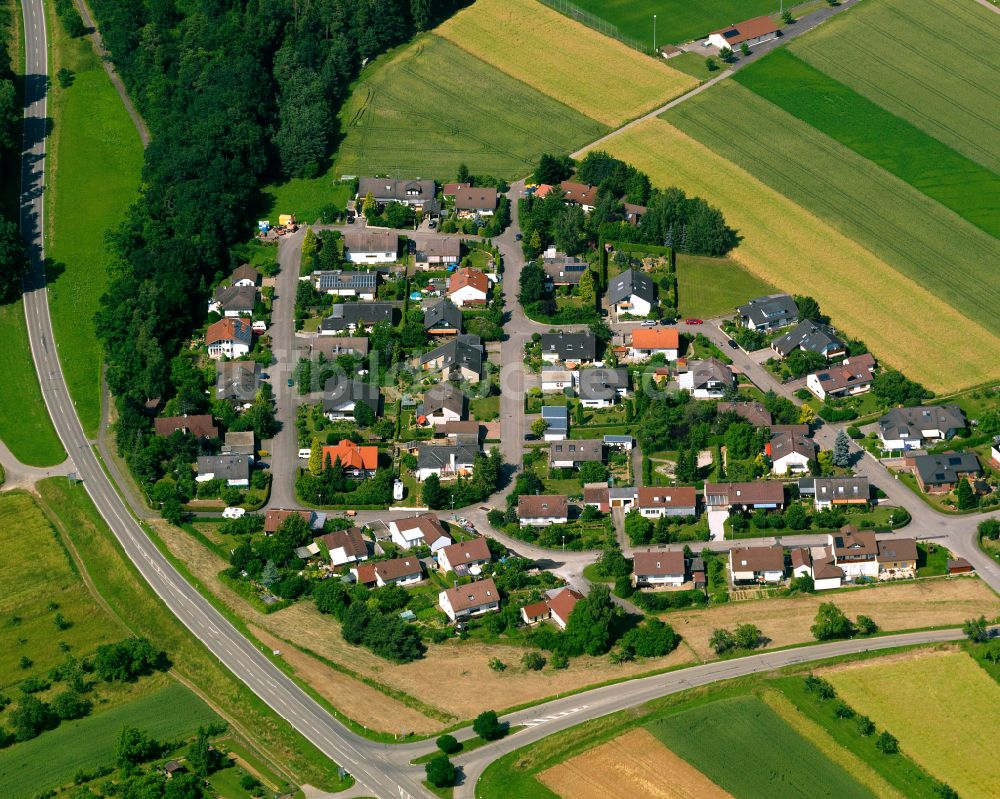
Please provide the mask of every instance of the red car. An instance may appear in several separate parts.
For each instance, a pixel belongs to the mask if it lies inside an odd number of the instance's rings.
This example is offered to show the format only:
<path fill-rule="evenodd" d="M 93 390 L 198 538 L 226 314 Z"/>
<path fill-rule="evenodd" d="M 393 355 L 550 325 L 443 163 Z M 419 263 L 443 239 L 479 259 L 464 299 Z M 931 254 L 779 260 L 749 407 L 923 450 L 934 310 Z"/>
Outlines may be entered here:
<path fill-rule="evenodd" d="M 703 324 L 703 320 L 699 318 L 689 318 L 685 320 L 685 324 L 690 325 L 699 325 Z"/>

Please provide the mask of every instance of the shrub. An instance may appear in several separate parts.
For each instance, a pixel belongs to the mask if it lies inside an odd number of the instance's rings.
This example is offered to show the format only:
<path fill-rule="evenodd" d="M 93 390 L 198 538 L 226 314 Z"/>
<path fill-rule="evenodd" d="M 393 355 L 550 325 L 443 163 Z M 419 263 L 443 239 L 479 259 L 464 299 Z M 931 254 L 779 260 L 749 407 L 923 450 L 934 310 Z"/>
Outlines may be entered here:
<path fill-rule="evenodd" d="M 527 670 L 538 671 L 542 669 L 546 662 L 545 658 L 537 652 L 533 651 L 530 651 L 525 653 L 522 659 L 522 664 Z"/>
<path fill-rule="evenodd" d="M 899 749 L 898 740 L 891 734 L 887 731 L 883 731 L 876 740 L 876 748 L 884 754 L 889 755 L 898 753 Z"/>
<path fill-rule="evenodd" d="M 834 712 L 837 717 L 843 719 L 850 719 L 855 716 L 855 712 L 849 705 L 842 701 L 840 701 L 835 708 Z"/>
<path fill-rule="evenodd" d="M 562 653 L 558 651 L 554 651 L 550 659 L 550 664 L 553 669 L 559 670 L 567 668 L 569 664 L 568 658 Z"/>
<path fill-rule="evenodd" d="M 878 626 L 871 617 L 864 615 L 859 615 L 856 620 L 856 624 L 857 632 L 862 635 L 872 635 L 878 631 Z"/>
<path fill-rule="evenodd" d="M 488 665 L 490 669 L 496 672 L 501 673 L 506 670 L 507 667 L 505 663 L 498 658 L 494 657 L 489 660 Z"/>
<path fill-rule="evenodd" d="M 445 734 L 437 738 L 436 744 L 439 749 L 446 754 L 451 754 L 459 751 L 462 747 L 455 737 L 449 734 Z"/>

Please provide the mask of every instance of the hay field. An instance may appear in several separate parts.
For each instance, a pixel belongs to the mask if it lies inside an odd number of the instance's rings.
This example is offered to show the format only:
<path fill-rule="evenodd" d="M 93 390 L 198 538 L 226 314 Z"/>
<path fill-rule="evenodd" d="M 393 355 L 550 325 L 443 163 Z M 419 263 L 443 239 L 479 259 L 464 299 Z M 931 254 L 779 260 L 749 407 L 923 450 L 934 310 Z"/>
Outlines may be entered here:
<path fill-rule="evenodd" d="M 697 85 L 697 79 L 627 47 L 533 0 L 477 0 L 474 4 L 459 12 L 434 31 L 478 58 L 547 95 L 604 124 L 615 127 L 663 104 Z"/>
<path fill-rule="evenodd" d="M 795 39 L 787 48 L 797 56 L 983 166 L 1000 174 L 1000 91 L 1000 63 L 969 46 L 970 38 L 995 39 L 1000 33 L 1000 17 L 974 2 L 955 3 L 948 0 L 923 0 L 918 4 L 907 0 L 881 0 L 876 3 L 864 3 L 828 21 L 807 36 Z M 895 40 L 895 46 L 884 47 L 888 40 Z"/>
<path fill-rule="evenodd" d="M 667 748 L 645 729 L 637 728 L 536 775 L 538 780 L 564 799 L 605 799 L 610 796 L 629 796 L 653 799 L 732 799 L 729 794 Z"/>
<path fill-rule="evenodd" d="M 826 675 L 843 698 L 859 712 L 869 715 L 879 727 L 887 729 L 899 739 L 901 749 L 938 779 L 947 782 L 963 797 L 995 796 L 1000 776 L 1000 763 L 995 754 L 994 735 L 1000 724 L 1000 686 L 964 652 L 938 654 L 886 663 L 876 661 L 831 671 Z"/>
<path fill-rule="evenodd" d="M 608 128 L 500 71 L 440 37 L 428 33 L 397 52 L 379 59 L 363 73 L 340 115 L 344 137 L 334 165 L 334 174 L 395 174 L 444 180 L 453 178 L 462 162 L 477 172 L 513 180 L 530 172 L 543 152 L 570 152 L 607 132 Z"/>
<path fill-rule="evenodd" d="M 982 358 L 982 352 L 1000 351 L 1000 337 L 965 317 L 925 287 L 907 277 L 832 226 L 660 118 L 643 121 L 601 144 L 602 148 L 646 171 L 657 186 L 676 185 L 720 207 L 729 222 L 744 239 L 730 256 L 760 278 L 791 292 L 809 291 L 843 331 L 866 342 L 878 359 L 897 367 L 935 391 L 953 391 L 1000 376 L 1000 362 Z"/>
<path fill-rule="evenodd" d="M 788 598 L 733 602 L 703 610 L 670 612 L 660 616 L 677 630 L 696 653 L 705 659 L 715 657 L 708 642 L 714 629 L 722 627 L 731 629 L 740 623 L 755 623 L 772 642 L 771 647 L 814 641 L 810 630 L 820 603 L 832 601 L 852 618 L 859 614 L 869 615 L 886 631 L 936 626 L 959 625 L 966 619 L 983 614 L 990 618 L 1000 613 L 1000 599 L 979 579 L 936 579 L 908 583 L 890 584 L 846 591 Z"/>

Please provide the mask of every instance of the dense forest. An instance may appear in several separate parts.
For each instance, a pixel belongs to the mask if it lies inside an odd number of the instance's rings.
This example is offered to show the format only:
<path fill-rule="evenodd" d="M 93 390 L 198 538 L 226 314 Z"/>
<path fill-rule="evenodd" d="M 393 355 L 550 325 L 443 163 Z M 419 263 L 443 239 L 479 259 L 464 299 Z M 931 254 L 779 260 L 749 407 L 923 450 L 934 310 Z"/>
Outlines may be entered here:
<path fill-rule="evenodd" d="M 117 264 L 95 323 L 105 348 L 109 385 L 120 403 L 119 446 L 126 454 L 144 446 L 149 424 L 140 411 L 148 398 L 173 396 L 170 363 L 194 328 L 203 321 L 208 286 L 238 264 L 230 248 L 250 234 L 263 182 L 283 177 L 316 175 L 324 169 L 337 137 L 336 114 L 364 60 L 401 43 L 455 9 L 453 0 L 93 0 L 92 5 L 113 60 L 154 136 L 145 156 L 142 192 L 121 228 L 109 235 Z"/>

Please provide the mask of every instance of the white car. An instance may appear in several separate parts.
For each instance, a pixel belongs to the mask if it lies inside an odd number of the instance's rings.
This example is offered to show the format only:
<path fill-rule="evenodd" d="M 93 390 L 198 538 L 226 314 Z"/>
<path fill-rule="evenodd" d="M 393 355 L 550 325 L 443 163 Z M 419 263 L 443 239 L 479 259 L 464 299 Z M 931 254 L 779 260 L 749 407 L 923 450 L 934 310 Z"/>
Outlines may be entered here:
<path fill-rule="evenodd" d="M 652 327 L 657 325 L 657 322 L 654 320 L 643 320 L 640 326 L 643 327 Z"/>
<path fill-rule="evenodd" d="M 242 517 L 246 514 L 246 509 L 237 507 L 228 507 L 223 510 L 222 514 L 223 518 L 230 519 L 237 519 Z"/>

